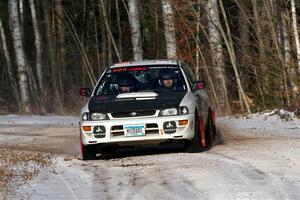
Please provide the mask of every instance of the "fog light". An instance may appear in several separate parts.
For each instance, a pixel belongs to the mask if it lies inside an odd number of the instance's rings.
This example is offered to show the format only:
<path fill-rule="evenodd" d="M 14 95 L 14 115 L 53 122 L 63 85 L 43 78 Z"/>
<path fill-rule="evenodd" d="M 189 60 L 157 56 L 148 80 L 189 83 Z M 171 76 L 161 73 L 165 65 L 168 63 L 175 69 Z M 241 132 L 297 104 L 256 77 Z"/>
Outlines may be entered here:
<path fill-rule="evenodd" d="M 179 120 L 179 125 L 182 126 L 187 125 L 188 124 L 188 120 Z"/>
<path fill-rule="evenodd" d="M 91 131 L 92 129 L 92 127 L 90 126 L 84 126 L 82 127 L 84 131 Z"/>

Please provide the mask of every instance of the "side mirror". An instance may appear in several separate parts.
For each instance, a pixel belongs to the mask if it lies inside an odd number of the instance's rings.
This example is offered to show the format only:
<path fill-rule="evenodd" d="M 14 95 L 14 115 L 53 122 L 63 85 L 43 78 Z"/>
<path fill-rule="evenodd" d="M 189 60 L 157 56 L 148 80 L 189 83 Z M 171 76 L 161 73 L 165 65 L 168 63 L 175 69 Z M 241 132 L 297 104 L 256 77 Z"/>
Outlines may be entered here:
<path fill-rule="evenodd" d="M 79 95 L 81 96 L 90 97 L 92 92 L 92 89 L 90 88 L 80 88 L 79 91 Z"/>
<path fill-rule="evenodd" d="M 205 88 L 206 84 L 204 81 L 195 81 L 193 85 L 193 89 L 196 90 L 200 90 Z"/>

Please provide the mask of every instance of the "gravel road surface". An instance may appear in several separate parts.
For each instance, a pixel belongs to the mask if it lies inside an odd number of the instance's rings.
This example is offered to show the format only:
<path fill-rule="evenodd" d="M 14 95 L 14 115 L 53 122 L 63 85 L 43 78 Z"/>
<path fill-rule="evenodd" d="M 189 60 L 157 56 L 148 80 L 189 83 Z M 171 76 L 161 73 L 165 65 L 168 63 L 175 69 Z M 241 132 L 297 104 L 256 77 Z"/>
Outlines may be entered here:
<path fill-rule="evenodd" d="M 125 199 L 223 199 L 300 199 L 300 119 L 286 122 L 274 117 L 268 119 L 263 116 L 255 116 L 251 119 L 234 118 L 234 117 L 219 118 L 217 122 L 220 135 L 219 141 L 224 143 L 215 146 L 210 150 L 198 153 L 184 153 L 179 146 L 168 146 L 156 148 L 151 147 L 134 150 L 123 150 L 115 155 L 111 155 L 92 161 L 83 161 L 78 158 L 79 150 L 78 118 L 53 116 L 43 117 L 38 116 L 26 117 L 12 115 L 8 116 L 0 116 L 0 148 L 16 149 L 52 153 L 53 165 L 49 168 L 43 171 L 28 184 L 16 187 L 16 193 L 10 198 L 17 199 Z"/>

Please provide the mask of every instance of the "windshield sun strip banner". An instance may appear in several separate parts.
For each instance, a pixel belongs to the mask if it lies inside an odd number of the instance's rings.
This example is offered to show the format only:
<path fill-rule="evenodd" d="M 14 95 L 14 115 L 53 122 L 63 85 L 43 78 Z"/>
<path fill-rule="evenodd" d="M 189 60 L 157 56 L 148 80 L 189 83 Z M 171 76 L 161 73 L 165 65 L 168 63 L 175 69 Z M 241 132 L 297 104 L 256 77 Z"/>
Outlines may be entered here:
<path fill-rule="evenodd" d="M 131 67 L 125 66 L 123 67 L 113 68 L 107 71 L 107 73 L 120 73 L 124 72 L 139 71 L 147 71 L 155 69 L 179 69 L 179 67 L 177 66 L 168 65 L 164 66 L 135 66 Z"/>

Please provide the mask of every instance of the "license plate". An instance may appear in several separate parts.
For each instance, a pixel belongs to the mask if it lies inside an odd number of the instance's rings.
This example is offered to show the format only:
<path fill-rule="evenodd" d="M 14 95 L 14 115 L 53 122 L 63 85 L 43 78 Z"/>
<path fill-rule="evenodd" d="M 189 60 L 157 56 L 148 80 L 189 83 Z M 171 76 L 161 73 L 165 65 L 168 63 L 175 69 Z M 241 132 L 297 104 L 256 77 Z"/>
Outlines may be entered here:
<path fill-rule="evenodd" d="M 128 137 L 144 136 L 145 136 L 145 126 L 143 125 L 127 125 L 129 126 L 125 126 L 123 127 L 125 131 L 125 136 Z"/>

